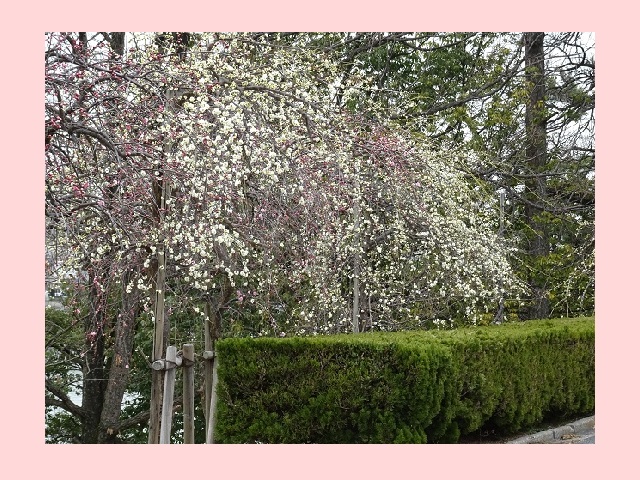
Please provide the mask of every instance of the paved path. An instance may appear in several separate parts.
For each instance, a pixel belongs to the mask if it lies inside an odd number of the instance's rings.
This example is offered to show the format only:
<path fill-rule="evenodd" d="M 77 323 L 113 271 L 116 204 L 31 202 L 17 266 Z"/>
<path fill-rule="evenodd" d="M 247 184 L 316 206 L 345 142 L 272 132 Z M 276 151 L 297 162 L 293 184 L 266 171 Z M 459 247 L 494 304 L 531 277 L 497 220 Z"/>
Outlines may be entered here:
<path fill-rule="evenodd" d="M 509 444 L 595 444 L 595 416 L 591 416 L 572 422 L 568 424 L 532 434 L 524 436 L 505 442 Z"/>

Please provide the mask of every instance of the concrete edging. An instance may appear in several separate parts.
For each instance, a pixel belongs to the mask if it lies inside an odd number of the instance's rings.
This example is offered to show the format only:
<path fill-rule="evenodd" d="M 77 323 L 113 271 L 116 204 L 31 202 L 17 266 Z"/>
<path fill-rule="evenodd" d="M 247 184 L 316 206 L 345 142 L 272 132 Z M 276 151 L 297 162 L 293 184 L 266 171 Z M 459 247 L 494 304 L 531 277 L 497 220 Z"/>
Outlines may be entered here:
<path fill-rule="evenodd" d="M 595 416 L 591 416 L 573 422 L 566 425 L 543 431 L 517 438 L 505 443 L 510 444 L 522 444 L 545 443 L 561 439 L 563 435 L 579 434 L 595 428 Z"/>

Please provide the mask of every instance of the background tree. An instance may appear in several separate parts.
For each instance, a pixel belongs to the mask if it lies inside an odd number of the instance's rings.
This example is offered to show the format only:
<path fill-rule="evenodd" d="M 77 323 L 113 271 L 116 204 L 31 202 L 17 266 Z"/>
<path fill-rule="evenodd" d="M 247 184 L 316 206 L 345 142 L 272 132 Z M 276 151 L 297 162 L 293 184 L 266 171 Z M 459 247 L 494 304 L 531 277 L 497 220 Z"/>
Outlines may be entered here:
<path fill-rule="evenodd" d="M 545 80 L 544 33 L 540 32 L 524 33 L 525 55 L 525 78 L 528 84 L 529 96 L 527 100 L 525 112 L 525 122 L 526 142 L 525 155 L 530 166 L 529 171 L 529 178 L 525 183 L 525 191 L 529 201 L 525 205 L 525 220 L 531 231 L 528 252 L 534 262 L 539 262 L 541 257 L 546 257 L 549 253 L 549 242 L 546 227 L 540 220 L 542 210 L 537 205 L 546 203 L 546 196 L 547 184 L 545 172 L 548 163 L 547 156 L 547 123 L 545 99 L 546 95 Z M 544 283 L 544 279 L 537 275 L 529 277 L 529 283 L 532 293 L 532 299 L 529 318 L 546 318 L 549 314 L 549 301 Z"/>

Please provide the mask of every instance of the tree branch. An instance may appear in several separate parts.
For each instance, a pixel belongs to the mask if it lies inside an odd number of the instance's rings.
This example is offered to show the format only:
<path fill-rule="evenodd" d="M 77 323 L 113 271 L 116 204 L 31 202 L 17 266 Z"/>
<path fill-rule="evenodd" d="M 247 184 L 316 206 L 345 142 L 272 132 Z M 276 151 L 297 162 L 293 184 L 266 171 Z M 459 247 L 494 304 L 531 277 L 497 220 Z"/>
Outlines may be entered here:
<path fill-rule="evenodd" d="M 45 389 L 57 398 L 45 395 L 45 405 L 58 407 L 80 418 L 85 418 L 85 411 L 79 406 L 72 402 L 70 398 L 49 379 L 45 378 Z"/>

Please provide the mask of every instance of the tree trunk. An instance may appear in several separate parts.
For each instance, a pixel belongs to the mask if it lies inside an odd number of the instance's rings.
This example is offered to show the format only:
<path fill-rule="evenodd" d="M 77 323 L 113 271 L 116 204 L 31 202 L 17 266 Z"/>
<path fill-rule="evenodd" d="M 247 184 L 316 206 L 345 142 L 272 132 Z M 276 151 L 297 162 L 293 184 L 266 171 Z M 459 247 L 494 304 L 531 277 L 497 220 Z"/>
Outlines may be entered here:
<path fill-rule="evenodd" d="M 103 270 L 95 271 L 89 270 L 90 274 L 89 279 L 91 285 L 89 292 L 90 311 L 85 318 L 86 351 L 83 369 L 83 384 L 82 407 L 85 414 L 82 424 L 81 442 L 85 444 L 96 444 L 99 440 L 99 430 L 104 401 L 106 382 L 104 367 L 105 361 L 105 333 L 108 329 L 106 310 L 106 301 L 96 283 L 106 277 Z"/>
<path fill-rule="evenodd" d="M 542 269 L 542 259 L 549 254 L 549 242 L 547 228 L 541 215 L 544 211 L 532 204 L 544 205 L 547 198 L 545 173 L 548 165 L 547 154 L 547 116 L 545 104 L 546 91 L 545 87 L 544 42 L 545 32 L 529 32 L 524 34 L 526 79 L 530 86 L 530 90 L 525 113 L 526 147 L 525 152 L 528 165 L 532 174 L 525 185 L 529 201 L 525 208 L 525 217 L 530 229 L 529 253 L 532 259 L 533 267 L 529 282 L 531 290 L 531 301 L 527 315 L 528 318 L 546 318 L 549 314 L 549 301 L 545 286 L 545 273 Z"/>
<path fill-rule="evenodd" d="M 110 364 L 108 378 L 100 422 L 99 443 L 115 443 L 120 429 L 120 419 L 122 402 L 128 383 L 133 346 L 135 322 L 140 313 L 140 292 L 137 288 L 132 293 L 122 292 L 122 308 L 115 325 L 115 336 L 113 348 L 113 354 Z M 135 275 L 131 272 L 123 277 L 123 285 L 127 285 Z"/>
<path fill-rule="evenodd" d="M 110 37 L 110 44 L 114 52 L 121 56 L 124 54 L 125 46 L 125 32 L 111 32 Z"/>
<path fill-rule="evenodd" d="M 91 411 L 88 429 L 90 433 L 83 443 L 115 443 L 119 427 L 122 399 L 128 383 L 128 371 L 133 345 L 133 330 L 135 319 L 138 314 L 138 301 L 123 291 L 123 304 L 115 328 L 115 339 L 111 358 L 105 371 L 104 335 L 109 333 L 106 329 L 105 321 L 107 317 L 106 305 L 96 305 L 96 315 L 100 315 L 101 320 L 95 323 L 103 325 L 100 340 L 101 355 L 96 355 L 93 361 L 94 365 L 89 369 L 83 397 L 83 407 L 85 397 L 87 402 L 87 408 Z M 110 43 L 115 52 L 121 56 L 124 52 L 124 32 L 115 32 L 110 35 Z M 79 38 L 86 46 L 86 32 L 80 32 Z M 95 377 L 90 373 L 93 369 L 96 373 Z M 100 380 L 95 378 L 99 372 Z M 100 278 L 107 278 L 104 274 Z"/>

